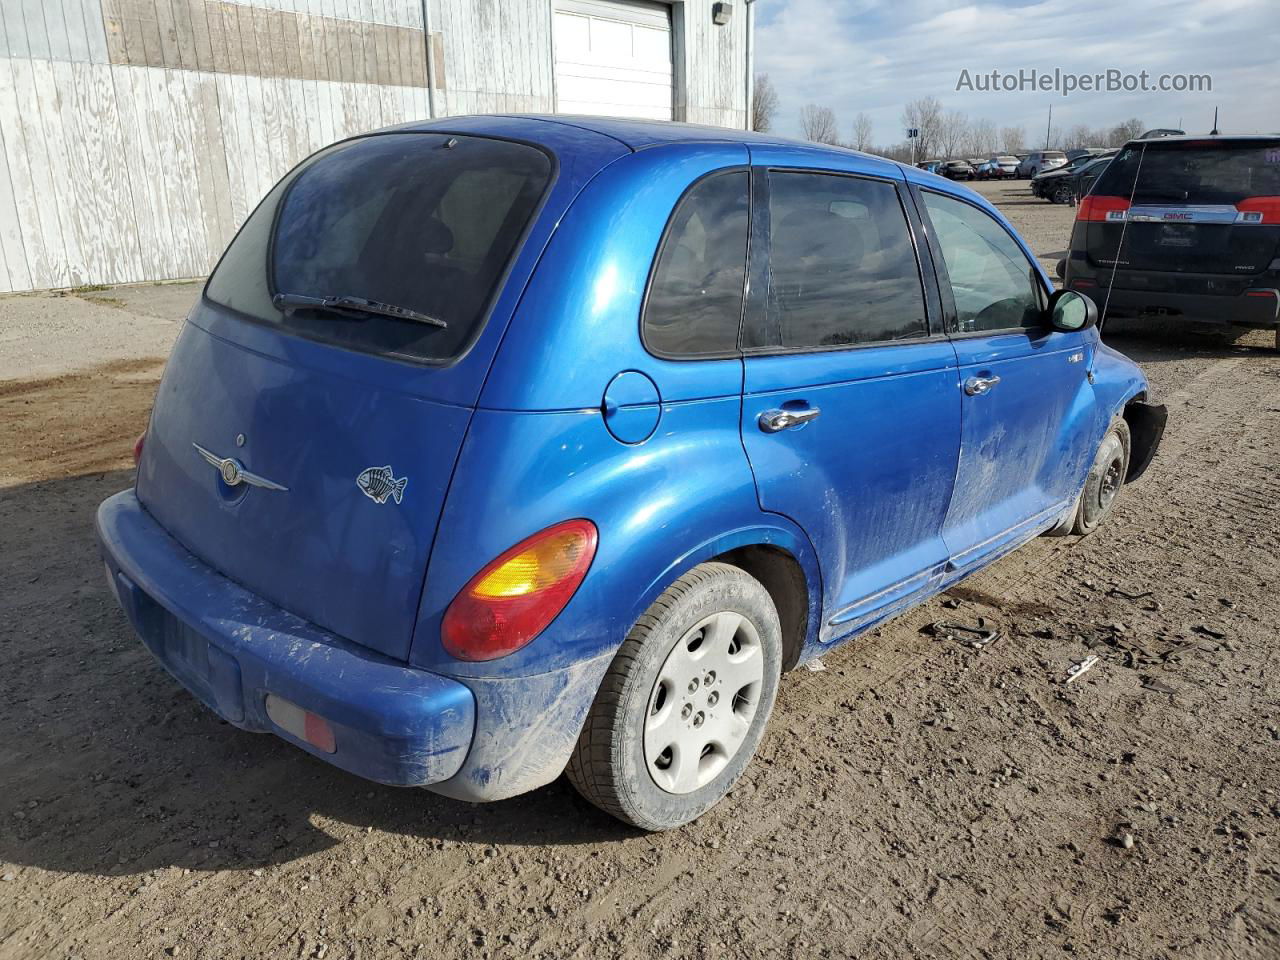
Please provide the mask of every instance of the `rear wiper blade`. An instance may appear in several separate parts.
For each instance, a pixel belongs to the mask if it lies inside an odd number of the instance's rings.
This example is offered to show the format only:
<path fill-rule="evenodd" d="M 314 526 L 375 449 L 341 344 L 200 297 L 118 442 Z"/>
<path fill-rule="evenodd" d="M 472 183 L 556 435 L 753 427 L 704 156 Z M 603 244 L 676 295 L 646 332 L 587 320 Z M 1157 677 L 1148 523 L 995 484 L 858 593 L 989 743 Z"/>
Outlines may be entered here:
<path fill-rule="evenodd" d="M 336 296 L 318 297 L 287 293 L 277 293 L 271 300 L 278 309 L 313 309 L 340 312 L 355 312 L 379 315 L 421 323 L 443 329 L 447 327 L 447 321 L 400 306 L 353 296 Z"/>

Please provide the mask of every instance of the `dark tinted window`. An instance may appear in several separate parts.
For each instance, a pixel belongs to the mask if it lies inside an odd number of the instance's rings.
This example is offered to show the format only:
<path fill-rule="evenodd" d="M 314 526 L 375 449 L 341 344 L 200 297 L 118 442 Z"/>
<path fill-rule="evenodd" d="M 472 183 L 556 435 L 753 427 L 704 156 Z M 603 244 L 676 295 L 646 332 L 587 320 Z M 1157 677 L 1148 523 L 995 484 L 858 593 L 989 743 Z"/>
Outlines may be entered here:
<path fill-rule="evenodd" d="M 922 286 L 908 225 L 895 187 L 889 183 L 835 175 L 775 172 L 769 173 L 771 250 L 769 263 L 768 326 L 785 348 L 823 347 L 898 340 L 926 336 L 927 328 Z"/>
<path fill-rule="evenodd" d="M 746 268 L 749 198 L 749 175 L 745 170 L 711 176 L 696 184 L 682 199 L 670 223 L 656 265 L 644 315 L 644 338 L 649 349 L 668 356 L 716 355 L 736 351 Z"/>
<path fill-rule="evenodd" d="M 1042 322 L 1039 284 L 1032 265 L 1019 246 L 1002 226 L 987 213 L 965 202 L 927 191 L 924 195 L 925 203 L 945 265 L 957 311 L 958 331 L 963 333 L 1038 326 Z"/>
<path fill-rule="evenodd" d="M 357 139 L 322 151 L 283 181 L 252 215 L 211 278 L 207 292 L 210 299 L 253 317 L 310 337 L 358 349 L 418 359 L 447 359 L 463 349 L 483 318 L 500 279 L 549 180 L 552 164 L 545 154 L 529 146 L 475 137 L 451 137 L 429 134 L 393 134 Z M 317 297 L 350 296 L 393 304 L 446 321 L 445 329 L 401 319 L 360 314 L 348 316 L 308 309 L 284 313 L 274 307 L 270 297 L 277 292 Z"/>
<path fill-rule="evenodd" d="M 1276 142 L 1226 142 L 1210 145 L 1199 142 L 1146 144 L 1127 147 L 1118 154 L 1099 181 L 1093 193 L 1128 198 L 1132 192 L 1136 204 L 1181 203 L 1234 204 L 1251 197 L 1280 196 L 1280 143 Z"/>

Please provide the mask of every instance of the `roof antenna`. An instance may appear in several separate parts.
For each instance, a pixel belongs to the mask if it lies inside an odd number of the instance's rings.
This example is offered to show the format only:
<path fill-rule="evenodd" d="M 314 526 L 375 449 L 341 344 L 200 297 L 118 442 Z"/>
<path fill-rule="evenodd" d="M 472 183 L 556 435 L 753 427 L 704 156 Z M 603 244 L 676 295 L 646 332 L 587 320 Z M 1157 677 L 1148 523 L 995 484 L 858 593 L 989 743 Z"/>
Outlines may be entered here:
<path fill-rule="evenodd" d="M 1213 127 L 1210 135 L 1214 136 L 1219 135 L 1218 122 L 1218 107 L 1215 106 L 1214 120 Z"/>

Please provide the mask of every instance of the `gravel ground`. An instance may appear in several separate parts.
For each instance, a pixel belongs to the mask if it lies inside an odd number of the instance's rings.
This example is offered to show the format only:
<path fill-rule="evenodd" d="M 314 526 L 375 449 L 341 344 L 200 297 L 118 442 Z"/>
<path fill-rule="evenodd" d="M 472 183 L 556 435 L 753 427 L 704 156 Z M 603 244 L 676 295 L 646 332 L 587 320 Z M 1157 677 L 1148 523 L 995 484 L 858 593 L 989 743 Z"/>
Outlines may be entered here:
<path fill-rule="evenodd" d="M 1142 364 L 1170 409 L 1169 435 L 1147 479 L 1126 491 L 1113 519 L 1091 539 L 1038 540 L 953 590 L 825 657 L 825 671 L 788 674 L 760 754 L 728 801 L 688 828 L 661 835 L 638 835 L 590 808 L 563 782 L 495 806 L 469 806 L 429 794 L 372 785 L 339 772 L 270 737 L 244 734 L 220 722 L 171 681 L 136 641 L 104 587 L 90 529 L 97 502 L 131 482 L 127 450 L 144 423 L 165 349 L 194 289 L 178 287 L 0 299 L 1 326 L 25 354 L 5 349 L 0 385 L 0 700 L 0 958 L 319 957 L 968 957 L 1259 958 L 1280 957 L 1280 691 L 1277 686 L 1275 572 L 1280 566 L 1280 357 L 1266 350 L 1166 331 L 1111 338 Z M 1025 184 L 987 185 L 1049 264 L 1066 243 L 1071 211 L 1021 197 Z M 983 617 L 1002 632 L 984 651 L 921 632 L 929 622 Z M 1064 684 L 1067 668 L 1092 653 L 1101 661 L 1078 681 Z"/>

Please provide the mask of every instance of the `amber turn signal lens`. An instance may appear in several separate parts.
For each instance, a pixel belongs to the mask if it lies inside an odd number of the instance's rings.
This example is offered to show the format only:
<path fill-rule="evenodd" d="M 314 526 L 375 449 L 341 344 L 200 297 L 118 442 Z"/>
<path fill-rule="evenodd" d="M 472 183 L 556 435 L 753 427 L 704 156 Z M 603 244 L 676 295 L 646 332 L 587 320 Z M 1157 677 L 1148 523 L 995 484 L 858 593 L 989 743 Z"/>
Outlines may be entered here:
<path fill-rule="evenodd" d="M 520 542 L 486 566 L 458 594 L 447 609 L 442 625 L 442 643 L 451 656 L 468 661 L 484 661 L 506 656 L 528 644 L 550 624 L 571 599 L 592 564 L 597 544 L 597 528 L 589 520 L 579 519 L 556 524 Z"/>

